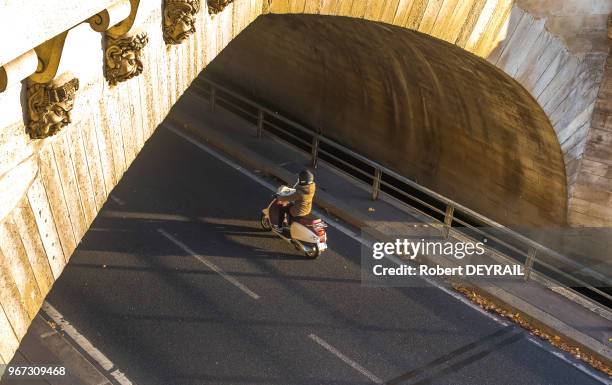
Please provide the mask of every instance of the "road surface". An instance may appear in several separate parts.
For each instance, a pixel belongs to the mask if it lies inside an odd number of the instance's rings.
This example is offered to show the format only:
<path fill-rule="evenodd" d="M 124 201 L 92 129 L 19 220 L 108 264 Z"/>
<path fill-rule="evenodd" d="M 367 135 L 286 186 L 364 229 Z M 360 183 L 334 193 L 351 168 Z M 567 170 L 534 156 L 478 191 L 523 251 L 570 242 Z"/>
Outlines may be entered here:
<path fill-rule="evenodd" d="M 317 260 L 306 260 L 286 242 L 258 228 L 259 211 L 270 199 L 270 190 L 161 125 L 124 176 L 46 300 L 86 340 L 125 375 L 121 383 L 140 385 L 260 384 L 322 384 L 327 385 L 387 383 L 392 384 L 522 384 L 586 385 L 599 383 L 560 358 L 528 341 L 529 335 L 514 326 L 503 326 L 436 287 L 408 288 L 381 288 L 360 286 L 360 243 L 331 226 L 328 233 L 330 249 Z"/>

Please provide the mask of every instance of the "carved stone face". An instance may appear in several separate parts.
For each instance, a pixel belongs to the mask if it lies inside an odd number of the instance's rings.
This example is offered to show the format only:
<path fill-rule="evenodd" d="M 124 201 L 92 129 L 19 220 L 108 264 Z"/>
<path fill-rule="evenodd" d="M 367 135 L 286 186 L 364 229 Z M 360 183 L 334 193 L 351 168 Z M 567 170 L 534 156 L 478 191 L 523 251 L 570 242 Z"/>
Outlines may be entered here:
<path fill-rule="evenodd" d="M 142 50 L 149 40 L 145 33 L 136 36 L 117 39 L 108 37 L 105 55 L 106 75 L 108 80 L 111 85 L 124 81 L 139 75 L 143 70 L 143 64 L 141 58 L 142 54 Z"/>
<path fill-rule="evenodd" d="M 70 113 L 74 105 L 75 94 L 79 86 L 79 81 L 75 78 L 66 83 L 59 86 L 55 86 L 48 84 L 40 84 L 34 83 L 28 89 L 28 101 L 30 121 L 28 123 L 28 131 L 32 139 L 39 139 L 54 135 L 71 122 Z"/>
<path fill-rule="evenodd" d="M 70 115 L 69 113 L 72 109 L 74 105 L 74 100 L 71 96 L 71 98 L 67 100 L 56 104 L 51 106 L 49 110 L 43 115 L 43 119 L 48 123 L 50 128 L 61 128 L 60 126 L 66 125 L 71 123 Z"/>
<path fill-rule="evenodd" d="M 196 31 L 194 15 L 199 11 L 199 0 L 175 0 L 173 1 L 166 1 L 164 12 L 163 29 L 164 40 L 169 44 L 178 44 L 185 40 Z"/>
<path fill-rule="evenodd" d="M 226 6 L 230 4 L 234 0 L 208 0 L 207 4 L 208 4 L 209 15 L 210 14 L 216 14 L 221 12 Z"/>
<path fill-rule="evenodd" d="M 137 65 L 136 54 L 132 51 L 125 51 L 118 57 L 120 64 L 118 68 L 119 72 L 123 74 L 133 74 L 137 69 Z"/>

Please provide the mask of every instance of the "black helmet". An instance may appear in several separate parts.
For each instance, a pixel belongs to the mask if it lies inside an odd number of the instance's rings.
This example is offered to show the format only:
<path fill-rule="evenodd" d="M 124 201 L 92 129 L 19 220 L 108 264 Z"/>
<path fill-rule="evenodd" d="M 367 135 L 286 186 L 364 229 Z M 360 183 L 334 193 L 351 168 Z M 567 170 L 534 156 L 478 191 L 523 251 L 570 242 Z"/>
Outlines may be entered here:
<path fill-rule="evenodd" d="M 314 175 L 308 170 L 304 170 L 299 173 L 298 178 L 298 183 L 301 185 L 306 185 L 310 184 L 314 182 Z"/>

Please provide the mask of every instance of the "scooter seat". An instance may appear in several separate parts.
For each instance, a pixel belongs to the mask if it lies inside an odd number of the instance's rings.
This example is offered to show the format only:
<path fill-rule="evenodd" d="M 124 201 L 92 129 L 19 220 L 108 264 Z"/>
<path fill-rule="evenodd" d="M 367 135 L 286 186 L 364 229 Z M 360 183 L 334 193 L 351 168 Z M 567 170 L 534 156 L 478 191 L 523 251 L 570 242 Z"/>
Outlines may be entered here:
<path fill-rule="evenodd" d="M 299 217 L 298 222 L 302 224 L 307 226 L 311 226 L 317 224 L 321 222 L 321 218 L 318 217 L 311 214 L 301 217 Z"/>

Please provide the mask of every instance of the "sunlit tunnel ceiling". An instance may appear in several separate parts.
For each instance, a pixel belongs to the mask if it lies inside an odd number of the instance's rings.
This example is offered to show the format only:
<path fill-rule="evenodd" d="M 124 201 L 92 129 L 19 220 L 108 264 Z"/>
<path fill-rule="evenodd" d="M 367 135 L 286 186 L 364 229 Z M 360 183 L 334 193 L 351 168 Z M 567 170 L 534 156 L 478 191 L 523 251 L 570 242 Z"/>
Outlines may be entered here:
<path fill-rule="evenodd" d="M 422 184 L 506 225 L 515 226 L 555 226 L 565 224 L 567 206 L 565 171 L 560 147 L 551 124 L 535 100 L 515 81 L 487 62 L 454 46 L 426 35 L 392 26 L 359 19 L 313 15 L 267 15 L 259 18 L 230 43 L 206 70 L 207 75 L 243 92 L 308 126 L 319 129 L 327 136 L 415 180 Z"/>

